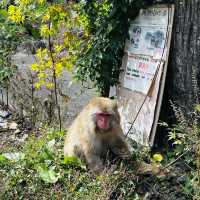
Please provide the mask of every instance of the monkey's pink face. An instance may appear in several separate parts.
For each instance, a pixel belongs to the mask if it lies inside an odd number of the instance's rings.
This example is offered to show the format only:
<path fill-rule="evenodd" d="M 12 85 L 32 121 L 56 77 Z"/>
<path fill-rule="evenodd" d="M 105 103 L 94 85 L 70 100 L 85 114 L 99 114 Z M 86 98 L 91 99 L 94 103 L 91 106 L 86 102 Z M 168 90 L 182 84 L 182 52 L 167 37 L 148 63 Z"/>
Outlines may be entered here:
<path fill-rule="evenodd" d="M 104 112 L 99 112 L 101 113 L 96 113 L 96 122 L 97 128 L 101 130 L 106 131 L 112 128 L 112 122 L 113 118 L 112 114 L 111 114 Z"/>

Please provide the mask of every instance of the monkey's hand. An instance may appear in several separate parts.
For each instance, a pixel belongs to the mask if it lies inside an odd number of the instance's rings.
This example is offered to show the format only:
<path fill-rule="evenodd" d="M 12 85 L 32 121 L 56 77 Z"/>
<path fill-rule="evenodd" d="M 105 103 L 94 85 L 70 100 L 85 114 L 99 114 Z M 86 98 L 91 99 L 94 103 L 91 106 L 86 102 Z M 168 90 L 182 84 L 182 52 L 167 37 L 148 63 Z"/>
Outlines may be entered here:
<path fill-rule="evenodd" d="M 129 148 L 123 148 L 113 147 L 112 150 L 113 153 L 123 159 L 126 160 L 131 158 L 131 154 L 129 150 L 127 149 Z"/>
<path fill-rule="evenodd" d="M 87 154 L 86 159 L 86 160 L 91 171 L 95 173 L 96 174 L 97 174 L 103 171 L 104 169 L 103 163 L 99 156 L 91 153 L 89 154 Z"/>
<path fill-rule="evenodd" d="M 121 135 L 116 135 L 116 136 L 112 138 L 112 141 L 111 139 L 109 146 L 110 144 L 110 148 L 111 152 L 112 152 L 117 156 L 118 156 L 123 159 L 130 159 L 131 157 L 131 153 L 128 147 L 128 145 L 125 140 L 125 138 Z"/>

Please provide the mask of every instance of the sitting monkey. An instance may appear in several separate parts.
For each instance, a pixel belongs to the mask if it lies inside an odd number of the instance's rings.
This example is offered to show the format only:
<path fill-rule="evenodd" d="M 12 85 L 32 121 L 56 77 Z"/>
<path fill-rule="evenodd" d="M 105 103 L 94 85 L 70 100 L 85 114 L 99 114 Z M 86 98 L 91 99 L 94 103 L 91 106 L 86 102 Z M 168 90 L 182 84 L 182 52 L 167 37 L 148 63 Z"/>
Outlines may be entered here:
<path fill-rule="evenodd" d="M 80 158 L 85 160 L 91 170 L 96 172 L 100 171 L 104 169 L 103 162 L 103 158 L 105 159 L 108 152 L 109 151 L 120 157 L 124 159 L 130 158 L 131 154 L 130 152 L 120 125 L 120 118 L 117 106 L 117 102 L 108 98 L 99 97 L 92 98 L 86 107 L 80 113 L 69 128 L 65 141 L 64 148 L 64 156 L 76 156 Z"/>

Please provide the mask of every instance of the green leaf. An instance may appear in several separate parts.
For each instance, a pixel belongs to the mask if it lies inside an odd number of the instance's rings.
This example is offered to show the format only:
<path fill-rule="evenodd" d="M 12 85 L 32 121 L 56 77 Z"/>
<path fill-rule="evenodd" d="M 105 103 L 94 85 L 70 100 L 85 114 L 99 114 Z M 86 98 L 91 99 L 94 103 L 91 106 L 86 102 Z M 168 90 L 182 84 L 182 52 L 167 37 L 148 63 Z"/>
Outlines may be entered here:
<path fill-rule="evenodd" d="M 51 183 L 56 183 L 61 176 L 60 177 L 60 173 L 56 173 L 54 169 L 54 167 L 52 167 L 48 169 L 47 167 L 43 166 L 38 166 L 37 168 L 39 176 L 44 182 Z"/>
<path fill-rule="evenodd" d="M 4 9 L 0 9 L 0 15 L 4 16 L 2 17 L 7 17 L 7 11 Z"/>
<path fill-rule="evenodd" d="M 0 156 L 0 163 L 4 163 L 7 159 L 2 153 Z"/>
<path fill-rule="evenodd" d="M 55 139 L 53 139 L 46 144 L 46 148 L 51 152 L 53 152 L 55 143 Z"/>
<path fill-rule="evenodd" d="M 65 156 L 64 159 L 64 164 L 75 167 L 78 167 L 82 169 L 86 169 L 86 167 L 78 157 L 74 156 Z"/>
<path fill-rule="evenodd" d="M 199 112 L 200 112 L 200 104 L 196 104 L 194 109 Z"/>
<path fill-rule="evenodd" d="M 3 156 L 9 160 L 15 161 L 16 162 L 20 160 L 23 160 L 25 158 L 25 154 L 21 152 L 17 152 L 13 153 L 6 153 L 2 154 Z"/>

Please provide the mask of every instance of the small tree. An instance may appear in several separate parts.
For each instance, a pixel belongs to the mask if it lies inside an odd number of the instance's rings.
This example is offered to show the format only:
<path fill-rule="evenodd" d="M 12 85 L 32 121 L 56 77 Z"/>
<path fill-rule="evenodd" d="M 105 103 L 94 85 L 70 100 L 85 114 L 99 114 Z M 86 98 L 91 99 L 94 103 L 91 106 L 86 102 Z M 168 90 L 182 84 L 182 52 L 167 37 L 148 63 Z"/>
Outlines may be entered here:
<path fill-rule="evenodd" d="M 87 28 L 87 18 L 80 12 L 82 5 L 82 3 L 77 4 L 72 2 L 65 3 L 64 1 L 54 1 L 53 3 L 49 3 L 45 0 L 23 0 L 21 1 L 17 1 L 15 5 L 10 5 L 8 8 L 8 18 L 12 21 L 19 25 L 27 27 L 27 25 L 31 27 L 31 31 L 38 30 L 39 37 L 45 40 L 47 44 L 47 48 L 41 48 L 37 49 L 36 54 L 36 62 L 32 65 L 32 69 L 35 73 L 37 77 L 37 81 L 35 84 L 35 88 L 39 89 L 42 86 L 54 91 L 55 103 L 57 108 L 60 125 L 61 130 L 61 124 L 60 107 L 58 101 L 58 93 L 57 78 L 60 77 L 65 69 L 70 71 L 77 61 L 77 57 L 82 50 L 87 48 L 87 43 L 84 41 L 88 39 Z M 37 31 L 33 32 L 36 33 Z"/>

